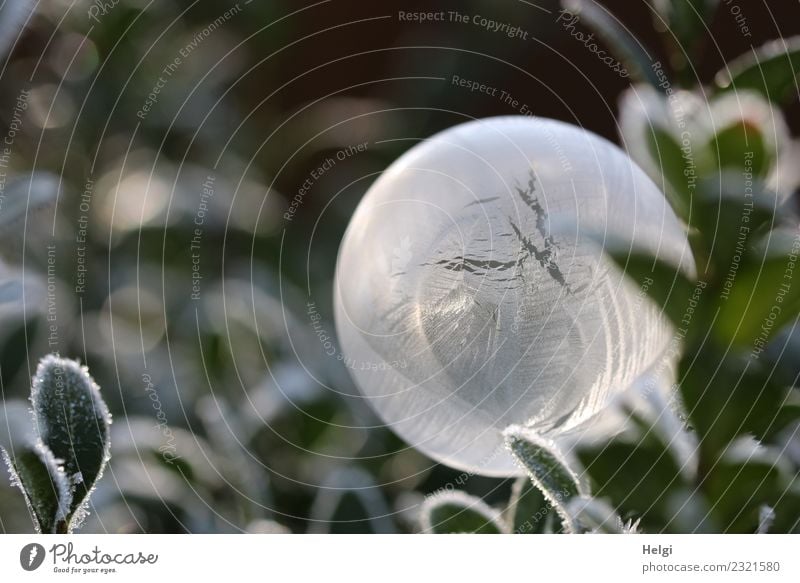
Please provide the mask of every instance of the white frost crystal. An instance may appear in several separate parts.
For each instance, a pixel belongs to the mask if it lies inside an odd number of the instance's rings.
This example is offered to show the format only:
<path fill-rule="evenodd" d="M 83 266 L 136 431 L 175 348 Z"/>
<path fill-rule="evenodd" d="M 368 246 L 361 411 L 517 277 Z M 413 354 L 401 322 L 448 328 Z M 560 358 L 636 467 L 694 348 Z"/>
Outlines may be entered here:
<path fill-rule="evenodd" d="M 584 234 L 606 236 L 690 271 L 693 267 L 684 229 L 657 187 L 618 147 L 587 131 L 558 121 L 524 117 L 501 117 L 461 124 L 411 148 L 375 182 L 355 212 L 339 252 L 335 287 L 336 323 L 346 362 L 363 394 L 387 424 L 410 444 L 447 465 L 485 475 L 512 475 L 520 472 L 503 446 L 502 430 L 517 423 L 553 438 L 580 425 L 607 405 L 610 397 L 626 389 L 662 356 L 671 338 L 670 326 L 638 286 L 610 262 L 598 244 Z"/>

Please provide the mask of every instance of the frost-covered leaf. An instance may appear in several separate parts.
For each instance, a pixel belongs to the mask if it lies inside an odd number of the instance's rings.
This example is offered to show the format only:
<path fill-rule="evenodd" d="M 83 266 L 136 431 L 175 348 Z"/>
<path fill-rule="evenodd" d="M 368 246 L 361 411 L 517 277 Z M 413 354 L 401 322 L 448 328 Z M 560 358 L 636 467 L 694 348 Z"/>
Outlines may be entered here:
<path fill-rule="evenodd" d="M 565 509 L 565 505 L 570 499 L 586 494 L 576 473 L 572 470 L 554 442 L 548 440 L 521 426 L 512 425 L 504 431 L 507 446 L 518 462 L 526 471 L 533 482 L 542 492 L 545 497 L 556 510 L 561 518 L 565 532 L 574 532 L 575 529 L 570 516 Z"/>
<path fill-rule="evenodd" d="M 5 402 L 0 410 L 0 453 L 10 473 L 12 484 L 19 487 L 28 506 L 37 532 L 46 533 L 56 532 L 59 527 L 63 528 L 63 519 L 69 506 L 70 496 L 68 485 L 56 459 L 48 448 L 39 442 L 31 426 L 31 416 L 29 408 L 25 402 L 11 399 Z"/>
<path fill-rule="evenodd" d="M 12 478 L 12 483 L 20 488 L 23 494 L 34 519 L 37 532 L 45 534 L 66 531 L 66 517 L 71 499 L 68 483 L 56 459 L 48 448 L 40 443 L 19 445 L 12 450 L 1 449 Z"/>
<path fill-rule="evenodd" d="M 439 534 L 469 533 L 490 534 L 498 534 L 504 532 L 505 528 L 498 512 L 493 509 L 480 499 L 460 491 L 454 491 L 437 494 L 429 498 L 424 502 L 420 511 L 420 525 L 423 532 Z"/>
<path fill-rule="evenodd" d="M 87 368 L 72 360 L 49 354 L 41 360 L 33 380 L 31 394 L 36 428 L 43 442 L 63 464 L 63 469 L 73 495 L 69 510 L 70 519 L 80 522 L 83 509 L 93 486 L 100 477 L 109 456 L 109 437 L 111 418 L 107 407 L 100 395 L 99 388 L 89 374 Z"/>

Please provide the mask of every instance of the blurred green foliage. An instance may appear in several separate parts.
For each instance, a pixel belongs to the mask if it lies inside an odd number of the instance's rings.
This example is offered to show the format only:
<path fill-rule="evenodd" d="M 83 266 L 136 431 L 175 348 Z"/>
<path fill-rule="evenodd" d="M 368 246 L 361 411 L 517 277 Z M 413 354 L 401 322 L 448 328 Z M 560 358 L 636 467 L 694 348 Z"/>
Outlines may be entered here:
<path fill-rule="evenodd" d="M 53 0 L 41 4 L 22 32 L 14 28 L 0 74 L 0 119 L 13 144 L 2 168 L 0 322 L 0 386 L 7 411 L 19 411 L 39 357 L 54 350 L 88 364 L 113 414 L 111 462 L 93 497 L 84 532 L 363 532 L 414 532 L 425 495 L 461 486 L 489 507 L 504 509 L 504 528 L 520 532 L 558 531 L 548 504 L 527 482 L 469 476 L 427 460 L 383 427 L 357 393 L 342 362 L 329 356 L 309 315 L 309 302 L 323 315 L 319 330 L 333 339 L 331 285 L 338 243 L 353 210 L 374 177 L 417 140 L 474 116 L 521 113 L 504 101 L 468 94 L 446 81 L 453 72 L 505 89 L 537 114 L 581 124 L 612 139 L 617 135 L 615 96 L 628 85 L 555 25 L 558 3 L 468 1 L 441 5 L 523 25 L 535 40 L 525 43 L 466 26 L 405 26 L 387 15 L 428 6 L 421 2 L 362 3 L 212 2 L 125 0 L 103 11 L 90 1 Z M 714 331 L 713 343 L 687 333 L 687 345 L 704 366 L 682 361 L 681 395 L 690 408 L 688 423 L 703 443 L 698 474 L 689 477 L 649 418 L 635 423 L 624 439 L 579 453 L 593 480 L 593 494 L 608 498 L 623 520 L 641 518 L 644 531 L 755 530 L 761 503 L 775 508 L 774 530 L 797 530 L 797 436 L 784 430 L 797 421 L 797 394 L 784 391 L 796 378 L 797 337 L 778 329 L 755 364 L 730 347 L 747 347 L 769 307 L 751 300 L 774 297 L 781 273 L 763 258 L 785 259 L 786 250 L 764 240 L 767 228 L 789 215 L 772 205 L 759 219 L 765 226 L 749 238 L 736 285 L 719 315 L 694 320 L 692 330 Z M 791 90 L 779 53 L 763 88 L 746 58 L 716 77 L 720 94 L 735 88 Z M 736 242 L 728 233 L 717 241 L 697 237 L 698 267 L 709 267 L 708 288 L 723 282 Z M 0 484 L 0 531 L 30 532 L 30 518 L 18 490 Z M 699 234 L 715 233 L 730 205 L 703 196 L 683 199 Z M 680 314 L 694 283 L 668 272 L 676 293 L 656 299 Z M 711 144 L 722 159 L 739 155 L 741 132 L 735 127 Z M 648 38 L 652 13 L 645 2 L 629 11 L 631 30 Z M 730 21 L 718 35 L 732 57 L 749 47 Z M 673 144 L 654 138 L 666 168 L 684 169 Z M 674 58 L 676 80 L 690 78 L 703 50 L 688 59 Z M 739 448 L 720 449 L 747 433 L 764 440 L 750 454 Z M 770 38 L 777 34 L 767 15 L 752 14 L 752 25 Z M 756 386 L 766 397 L 757 410 L 741 409 Z M 308 180 L 311 185 L 290 221 L 283 215 Z M 366 151 L 338 160 L 337 153 L 366 141 Z M 705 65 L 709 86 L 726 56 Z M 680 37 L 704 42 L 696 28 L 680 27 Z M 330 158 L 337 160 L 332 171 L 316 172 Z M 792 324 L 788 307 L 777 324 Z M 706 303 L 696 313 L 717 313 Z"/>

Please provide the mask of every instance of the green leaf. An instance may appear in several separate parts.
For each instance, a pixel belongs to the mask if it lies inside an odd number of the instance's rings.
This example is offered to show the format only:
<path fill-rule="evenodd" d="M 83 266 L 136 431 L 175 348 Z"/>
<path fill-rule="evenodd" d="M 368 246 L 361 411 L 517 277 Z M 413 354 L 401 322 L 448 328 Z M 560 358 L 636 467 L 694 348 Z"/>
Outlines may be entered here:
<path fill-rule="evenodd" d="M 645 252 L 620 245 L 607 245 L 606 252 L 625 273 L 642 291 L 648 295 L 667 318 L 678 328 L 682 325 L 688 308 L 702 299 L 702 292 L 705 287 L 705 282 L 692 283 L 679 268 L 653 257 Z"/>
<path fill-rule="evenodd" d="M 769 242 L 758 246 L 751 252 L 744 256 L 733 280 L 722 297 L 719 320 L 716 329 L 721 341 L 731 341 L 741 346 L 749 348 L 759 356 L 785 325 L 796 319 L 800 310 L 800 282 L 795 274 L 800 252 L 800 234 L 778 229 L 769 233 Z"/>
<path fill-rule="evenodd" d="M 610 236 L 606 233 L 584 230 L 582 235 L 601 247 L 603 251 L 633 282 L 639 289 L 641 293 L 647 295 L 670 321 L 679 328 L 689 308 L 693 310 L 704 295 L 705 281 L 692 282 L 689 278 L 695 275 L 695 260 L 688 245 L 685 248 L 685 256 L 663 260 L 654 256 L 654 251 L 635 247 L 628 241 Z"/>
<path fill-rule="evenodd" d="M 772 424 L 762 432 L 762 436 L 765 440 L 770 441 L 778 434 L 785 430 L 788 431 L 796 425 L 800 419 L 800 390 L 796 389 L 788 391 L 788 396 L 784 401 L 777 414 Z M 780 383 L 780 379 L 775 379 Z"/>
<path fill-rule="evenodd" d="M 507 446 L 523 469 L 525 469 L 535 486 L 540 489 L 544 496 L 561 517 L 565 532 L 574 532 L 575 528 L 570 515 L 566 512 L 565 505 L 570 499 L 586 494 L 576 473 L 572 470 L 554 442 L 548 440 L 521 426 L 512 425 L 505 430 L 504 434 Z"/>
<path fill-rule="evenodd" d="M 520 534 L 528 534 L 543 533 L 545 529 L 547 516 L 552 513 L 552 506 L 548 503 L 543 494 L 532 482 L 528 477 L 520 477 L 513 483 L 509 506 L 506 512 L 507 521 L 513 533 Z"/>
<path fill-rule="evenodd" d="M 712 153 L 712 159 L 717 168 L 727 168 L 741 173 L 745 168 L 755 176 L 766 176 L 775 161 L 772 154 L 767 147 L 761 128 L 744 120 L 737 120 L 732 124 L 720 129 L 717 133 L 709 142 L 708 147 Z"/>
<path fill-rule="evenodd" d="M 11 475 L 12 483 L 21 490 L 32 517 L 37 533 L 51 533 L 66 530 L 65 516 L 71 499 L 68 484 L 59 465 L 59 460 L 55 459 L 51 451 L 39 441 L 31 426 L 31 412 L 26 403 L 20 400 L 11 399 L 4 402 L 0 412 L 0 453 L 5 461 Z"/>
<path fill-rule="evenodd" d="M 778 380 L 787 386 L 800 387 L 800 316 L 786 324 L 767 345 L 762 353 L 761 358 L 765 359 L 774 370 Z M 800 401 L 794 405 L 800 408 Z M 800 410 L 796 416 L 800 420 Z"/>
<path fill-rule="evenodd" d="M 19 487 L 33 516 L 36 530 L 42 534 L 50 534 L 67 531 L 67 515 L 71 500 L 68 482 L 51 451 L 42 443 L 26 445 L 19 445 L 11 450 L 2 449 L 3 455 L 12 477 L 12 483 Z"/>
<path fill-rule="evenodd" d="M 774 520 L 771 526 L 770 532 L 777 533 L 785 533 L 800 534 L 800 482 L 796 478 L 793 486 L 783 495 L 774 507 Z"/>
<path fill-rule="evenodd" d="M 800 35 L 789 39 L 776 39 L 733 60 L 727 67 L 716 74 L 715 83 L 720 90 L 735 90 L 739 91 L 747 89 L 758 91 L 773 102 L 780 103 L 797 96 L 797 77 L 800 70 Z"/>
<path fill-rule="evenodd" d="M 692 199 L 691 190 L 688 186 L 689 177 L 684 173 L 690 171 L 689 161 L 684 156 L 680 145 L 668 130 L 651 124 L 647 133 L 647 140 L 649 152 L 652 159 L 656 164 L 666 183 L 668 197 L 672 207 L 678 216 L 688 222 L 690 215 Z"/>
<path fill-rule="evenodd" d="M 583 0 L 561 0 L 565 10 L 571 14 L 577 16 L 593 30 L 611 49 L 620 61 L 624 63 L 631 77 L 639 81 L 647 82 L 654 87 L 661 90 L 661 82 L 652 67 L 653 61 L 637 38 L 632 35 L 622 24 L 603 7 L 591 1 Z"/>
<path fill-rule="evenodd" d="M 423 532 L 442 534 L 467 533 L 492 534 L 500 534 L 506 530 L 498 513 L 478 498 L 459 491 L 440 493 L 429 498 L 423 503 L 420 513 L 420 525 Z"/>
<path fill-rule="evenodd" d="M 773 507 L 779 502 L 785 489 L 785 483 L 781 479 L 779 470 L 774 462 L 756 458 L 739 461 L 724 459 L 711 469 L 704 485 L 714 503 L 711 511 L 723 532 L 738 533 L 756 533 L 761 522 L 761 508 L 765 505 Z"/>
<path fill-rule="evenodd" d="M 699 194 L 695 199 L 695 212 L 692 221 L 692 226 L 699 230 L 701 243 L 709 257 L 710 265 L 719 280 L 728 280 L 730 274 L 742 268 L 742 259 L 761 229 L 771 224 L 774 219 L 775 196 L 765 191 L 762 183 L 755 178 L 748 182 L 741 173 L 726 171 L 715 178 L 704 180 L 700 183 Z"/>
<path fill-rule="evenodd" d="M 645 529 L 659 533 L 674 514 L 668 503 L 670 494 L 683 485 L 684 480 L 679 464 L 669 449 L 652 430 L 640 435 L 632 442 L 616 439 L 601 445 L 583 446 L 578 451 L 578 456 L 591 480 L 595 497 L 607 498 L 625 518 L 639 517 Z"/>
<path fill-rule="evenodd" d="M 739 435 L 751 434 L 760 440 L 777 429 L 777 424 L 782 423 L 780 411 L 789 401 L 790 390 L 773 376 L 771 370 L 757 359 L 717 345 L 709 338 L 701 344 L 689 347 L 679 365 L 679 381 L 681 394 L 691 423 L 698 435 L 701 451 L 701 473 L 707 470 L 727 444 Z"/>
<path fill-rule="evenodd" d="M 82 519 L 89 495 L 95 483 L 101 476 L 109 455 L 109 439 L 111 416 L 105 403 L 100 395 L 99 388 L 89 374 L 87 369 L 75 361 L 49 354 L 41 360 L 32 384 L 31 397 L 34 414 L 34 423 L 42 441 L 63 464 L 63 471 L 71 489 L 72 499 L 68 513 L 70 528 L 77 526 Z"/>
<path fill-rule="evenodd" d="M 720 0 L 656 0 L 654 4 L 658 11 L 668 23 L 668 33 L 674 34 L 682 50 L 689 54 L 689 59 L 693 58 L 692 51 L 695 47 L 699 38 L 705 34 L 705 24 L 711 22 Z M 682 59 L 686 57 L 681 54 Z"/>

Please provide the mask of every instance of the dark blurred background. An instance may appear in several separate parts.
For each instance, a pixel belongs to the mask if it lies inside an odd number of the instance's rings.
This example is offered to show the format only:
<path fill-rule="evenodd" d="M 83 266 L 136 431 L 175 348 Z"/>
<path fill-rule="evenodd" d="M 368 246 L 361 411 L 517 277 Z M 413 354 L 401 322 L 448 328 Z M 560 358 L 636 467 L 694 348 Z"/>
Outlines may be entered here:
<path fill-rule="evenodd" d="M 355 207 L 377 174 L 419 139 L 471 118 L 530 112 L 575 123 L 618 142 L 615 118 L 618 96 L 629 84 L 565 30 L 555 1 L 357 2 L 119 0 L 103 2 L 51 0 L 38 3 L 23 29 L 13 29 L 0 71 L 0 118 L 7 149 L 0 213 L 4 283 L 0 288 L 0 377 L 4 400 L 26 399 L 38 358 L 53 350 L 87 363 L 114 413 L 111 466 L 94 496 L 85 532 L 221 532 L 290 530 L 294 532 L 412 532 L 415 510 L 426 495 L 444 488 L 464 489 L 495 504 L 507 499 L 511 481 L 469 476 L 435 463 L 408 447 L 382 425 L 359 397 L 341 361 L 327 355 L 326 338 L 336 346 L 330 296 L 338 244 Z M 800 3 L 793 1 L 722 0 L 710 31 L 697 37 L 694 82 L 708 83 L 724 62 L 773 38 L 800 34 Z M 671 60 L 658 41 L 646 0 L 616 0 L 602 3 L 640 39 L 655 60 Z M 398 12 L 451 11 L 521 27 L 516 39 L 467 22 L 401 22 Z M 21 495 L 4 480 L 0 488 L 0 531 L 23 532 L 32 530 Z M 507 92 L 519 105 L 453 85 L 453 74 Z M 794 135 L 800 128 L 798 100 L 785 111 Z M 9 19 L 23 2 L 4 1 L 0 14 Z M 751 36 L 744 36 L 735 16 L 743 14 Z"/>

